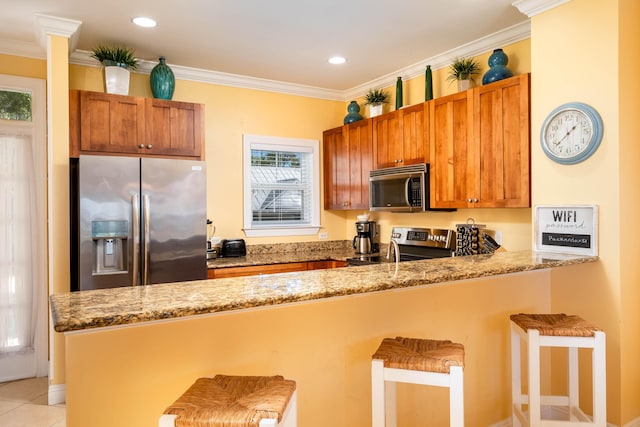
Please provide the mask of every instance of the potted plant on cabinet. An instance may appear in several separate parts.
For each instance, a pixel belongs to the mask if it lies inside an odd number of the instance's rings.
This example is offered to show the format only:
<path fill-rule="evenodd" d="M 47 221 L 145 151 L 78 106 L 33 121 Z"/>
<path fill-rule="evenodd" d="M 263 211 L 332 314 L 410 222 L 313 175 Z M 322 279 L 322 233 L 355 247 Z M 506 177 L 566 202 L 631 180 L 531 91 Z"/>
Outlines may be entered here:
<path fill-rule="evenodd" d="M 374 117 L 382 114 L 383 104 L 388 102 L 388 94 L 382 89 L 370 89 L 365 96 L 365 104 L 369 106 L 369 117 Z"/>
<path fill-rule="evenodd" d="M 457 57 L 450 66 L 448 80 L 458 82 L 458 90 L 460 91 L 469 89 L 473 80 L 473 76 L 479 74 L 480 68 L 479 63 L 472 58 Z"/>
<path fill-rule="evenodd" d="M 92 49 L 91 53 L 91 57 L 99 61 L 104 68 L 105 78 L 105 89 L 107 93 L 128 95 L 129 87 L 130 70 L 135 70 L 137 67 L 137 59 L 133 56 L 134 50 L 126 47 L 114 46 L 100 45 Z"/>

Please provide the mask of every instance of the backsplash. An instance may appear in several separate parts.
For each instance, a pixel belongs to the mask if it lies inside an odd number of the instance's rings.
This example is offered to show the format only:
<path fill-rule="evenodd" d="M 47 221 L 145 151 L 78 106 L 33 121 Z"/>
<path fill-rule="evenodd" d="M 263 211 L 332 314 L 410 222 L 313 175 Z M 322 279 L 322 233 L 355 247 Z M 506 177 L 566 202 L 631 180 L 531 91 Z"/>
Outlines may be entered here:
<path fill-rule="evenodd" d="M 333 241 L 303 242 L 291 243 L 264 244 L 252 245 L 247 245 L 247 255 L 261 255 L 277 253 L 300 252 L 328 251 L 333 250 L 342 250 L 352 248 L 352 241 L 348 240 L 335 240 Z"/>

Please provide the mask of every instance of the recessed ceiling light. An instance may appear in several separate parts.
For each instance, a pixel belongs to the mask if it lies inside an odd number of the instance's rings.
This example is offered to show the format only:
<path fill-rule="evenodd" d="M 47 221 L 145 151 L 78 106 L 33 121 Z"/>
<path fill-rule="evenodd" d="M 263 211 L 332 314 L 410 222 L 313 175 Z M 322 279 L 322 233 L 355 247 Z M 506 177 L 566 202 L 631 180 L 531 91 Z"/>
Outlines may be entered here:
<path fill-rule="evenodd" d="M 150 18 L 146 17 L 134 17 L 133 19 L 132 17 L 132 22 L 137 25 L 143 27 L 147 27 L 149 28 L 154 27 L 157 25 L 156 21 Z"/>
<path fill-rule="evenodd" d="M 337 56 L 330 58 L 329 61 L 332 64 L 342 64 L 346 62 L 346 58 L 338 56 Z"/>

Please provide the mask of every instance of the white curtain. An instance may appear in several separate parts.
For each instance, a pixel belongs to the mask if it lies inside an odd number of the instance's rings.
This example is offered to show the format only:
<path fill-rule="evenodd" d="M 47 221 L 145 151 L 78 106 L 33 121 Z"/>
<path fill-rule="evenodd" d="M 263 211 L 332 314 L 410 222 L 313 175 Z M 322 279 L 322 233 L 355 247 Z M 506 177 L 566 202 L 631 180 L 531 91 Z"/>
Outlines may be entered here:
<path fill-rule="evenodd" d="M 38 214 L 42 206 L 38 206 L 38 198 L 36 181 L 37 167 L 33 154 L 33 124 L 23 122 L 0 120 L 0 358 L 19 353 L 33 353 L 37 315 L 38 288 L 43 289 L 37 284 L 43 279 L 35 266 L 40 262 L 37 244 L 43 231 L 38 229 Z"/>

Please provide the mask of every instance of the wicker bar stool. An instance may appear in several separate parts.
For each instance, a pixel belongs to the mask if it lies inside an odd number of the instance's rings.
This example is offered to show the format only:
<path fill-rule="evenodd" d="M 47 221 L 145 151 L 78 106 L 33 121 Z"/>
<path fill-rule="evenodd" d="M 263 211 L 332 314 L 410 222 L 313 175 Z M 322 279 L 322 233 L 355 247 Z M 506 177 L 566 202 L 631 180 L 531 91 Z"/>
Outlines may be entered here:
<path fill-rule="evenodd" d="M 523 425 L 553 427 L 568 426 L 572 425 L 606 427 L 606 362 L 605 333 L 576 315 L 556 314 L 518 314 L 510 316 L 511 334 L 512 391 L 512 427 L 518 427 Z M 568 347 L 568 396 L 541 396 L 540 383 L 540 347 Z M 579 393 L 578 348 L 592 348 L 593 418 L 588 417 L 580 408 Z M 528 347 L 528 394 L 523 392 L 521 381 L 521 339 Z M 542 418 L 542 405 L 551 408 L 563 407 L 569 412 L 560 419 Z M 528 405 L 528 416 L 523 409 L 523 405 Z"/>
<path fill-rule="evenodd" d="M 372 357 L 372 427 L 396 427 L 396 395 L 395 390 L 397 382 L 436 386 L 449 388 L 450 402 L 450 425 L 456 427 L 463 427 L 464 423 L 463 369 L 464 363 L 464 348 L 462 344 L 445 341 L 397 337 L 384 339 Z"/>
<path fill-rule="evenodd" d="M 281 376 L 237 376 L 217 375 L 213 378 L 199 378 L 186 392 L 167 408 L 159 420 L 159 427 L 220 427 L 224 426 L 251 427 L 264 427 L 268 426 L 295 427 L 297 423 L 296 383 Z"/>

